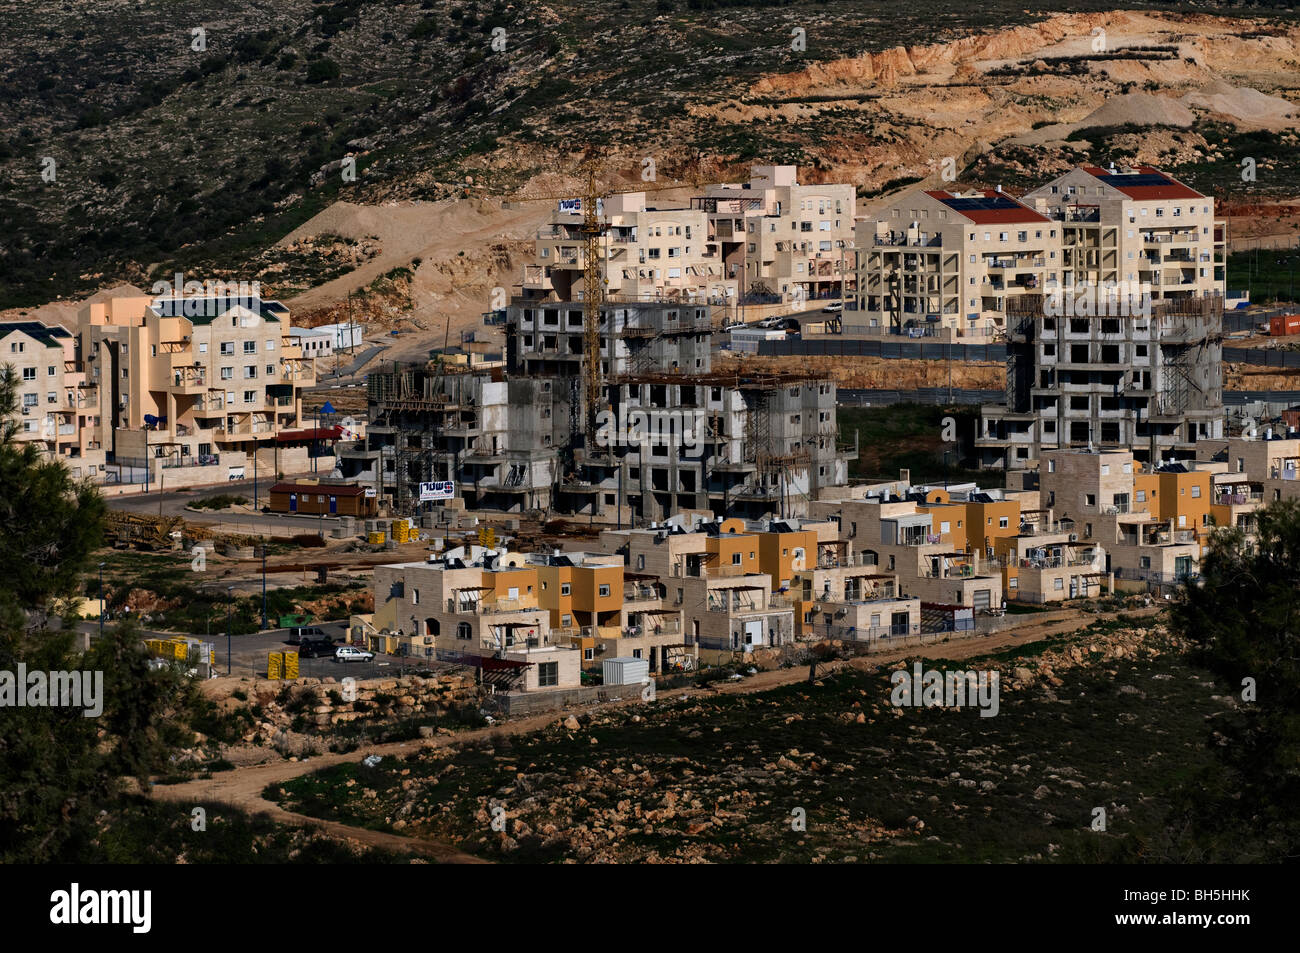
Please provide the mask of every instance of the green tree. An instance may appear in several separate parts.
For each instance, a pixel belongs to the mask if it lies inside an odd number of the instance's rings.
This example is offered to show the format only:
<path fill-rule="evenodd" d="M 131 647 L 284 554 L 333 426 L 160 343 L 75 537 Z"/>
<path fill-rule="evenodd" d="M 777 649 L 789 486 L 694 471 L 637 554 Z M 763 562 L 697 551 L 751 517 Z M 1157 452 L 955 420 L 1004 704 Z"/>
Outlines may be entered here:
<path fill-rule="evenodd" d="M 44 458 L 36 441 L 18 441 L 18 381 L 11 366 L 0 369 L 0 488 L 0 569 L 0 606 L 42 613 L 76 593 L 90 554 L 102 544 L 105 502 L 90 482 L 74 481 L 61 461 Z"/>
<path fill-rule="evenodd" d="M 126 627 L 112 629 L 87 651 L 82 651 L 76 631 L 49 629 L 50 606 L 73 596 L 102 537 L 106 504 L 94 486 L 73 479 L 61 461 L 45 459 L 35 443 L 17 440 L 17 379 L 11 367 L 0 371 L 0 521 L 0 672 L 15 676 L 22 664 L 28 672 L 102 672 L 102 714 L 86 718 L 85 707 L 0 705 L 0 862 L 77 860 L 95 839 L 99 810 L 116 802 L 130 777 L 141 781 L 167 765 L 170 753 L 193 738 L 187 726 L 196 701 L 196 687 L 173 670 L 151 671 L 140 636 Z M 25 693 L 25 683 L 13 687 Z"/>
<path fill-rule="evenodd" d="M 1215 747 L 1221 752 L 1228 774 L 1216 783 L 1199 786 L 1185 819 L 1205 850 L 1220 858 L 1230 844 L 1236 860 L 1293 860 L 1300 849 L 1300 824 L 1294 807 L 1300 797 L 1300 593 L 1300 501 L 1277 501 L 1257 513 L 1258 530 L 1252 541 L 1234 527 L 1215 531 L 1202 562 L 1200 582 L 1189 585 L 1182 600 L 1172 610 L 1172 626 L 1198 647 L 1199 660 L 1228 681 L 1241 707 L 1214 723 Z M 1254 698 L 1245 697 L 1248 684 L 1254 688 Z"/>

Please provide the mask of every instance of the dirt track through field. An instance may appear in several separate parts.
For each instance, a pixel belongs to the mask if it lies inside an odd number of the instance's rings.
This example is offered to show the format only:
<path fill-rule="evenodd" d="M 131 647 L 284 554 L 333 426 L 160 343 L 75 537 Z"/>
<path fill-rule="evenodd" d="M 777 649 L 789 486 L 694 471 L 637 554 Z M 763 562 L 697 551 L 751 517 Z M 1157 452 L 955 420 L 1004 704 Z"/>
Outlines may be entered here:
<path fill-rule="evenodd" d="M 446 843 L 377 831 L 290 812 L 263 797 L 265 788 L 341 763 L 356 762 L 372 754 L 387 757 L 405 756 L 423 748 L 435 748 L 504 735 L 523 734 L 543 729 L 565 716 L 560 712 L 550 712 L 482 729 L 433 738 L 368 746 L 346 754 L 326 754 L 299 761 L 279 761 L 236 768 L 202 780 L 153 787 L 151 793 L 156 799 L 188 803 L 203 801 L 223 803 L 286 823 L 313 825 L 339 839 L 375 848 L 412 852 L 442 863 L 487 863 Z M 816 672 L 820 679 L 848 666 L 866 672 L 921 654 L 929 658 L 957 660 L 980 656 L 1081 629 L 1091 622 L 1115 619 L 1120 613 L 1090 614 L 1071 609 L 1066 618 L 1052 612 L 1052 618 L 1036 622 L 1029 616 L 1023 626 L 988 635 L 819 664 Z M 762 672 L 741 681 L 659 692 L 659 700 L 698 694 L 736 694 L 760 692 L 807 680 L 809 671 L 803 666 Z M 1150 618 L 1161 612 L 1162 605 L 1122 613 L 1132 618 Z M 622 705 L 642 704 L 636 699 L 590 705 L 586 711 L 603 710 Z"/>

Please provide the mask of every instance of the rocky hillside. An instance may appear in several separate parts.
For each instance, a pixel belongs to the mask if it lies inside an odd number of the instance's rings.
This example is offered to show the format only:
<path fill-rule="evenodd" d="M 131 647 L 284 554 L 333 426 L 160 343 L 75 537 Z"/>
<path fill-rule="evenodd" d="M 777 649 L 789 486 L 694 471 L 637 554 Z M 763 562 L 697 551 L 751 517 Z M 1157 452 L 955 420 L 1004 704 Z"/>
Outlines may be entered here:
<path fill-rule="evenodd" d="M 1163 832 L 1180 780 L 1213 762 L 1206 743 L 1215 725 L 1236 707 L 1227 690 L 1185 661 L 1185 647 L 1157 624 L 1120 621 L 1097 623 L 1076 633 L 963 663 L 925 662 L 925 668 L 1001 671 L 1000 711 L 986 719 L 970 708 L 904 708 L 891 705 L 890 669 L 848 666 L 817 681 L 751 694 L 690 693 L 688 697 L 560 719 L 546 731 L 428 749 L 376 765 L 344 764 L 276 786 L 266 793 L 288 809 L 360 826 L 452 841 L 467 851 L 506 861 L 567 862 L 1022 862 L 1130 857 Z M 1107 831 L 1090 829 L 1097 806 L 1107 811 Z"/>
<path fill-rule="evenodd" d="M 1244 101 L 1233 91 L 1248 85 L 1266 96 L 1288 96 L 1300 56 L 1289 20 L 1220 20 L 1215 3 L 1152 4 L 1159 14 L 1109 13 L 1096 0 L 1048 0 L 1030 14 L 1009 0 L 962 6 L 846 0 L 656 0 L 437 2 L 430 0 L 65 0 L 52 6 L 0 0 L 0 230 L 0 307 L 35 304 L 180 267 L 211 277 L 282 276 L 285 295 L 332 280 L 354 259 L 329 241 L 285 247 L 268 260 L 267 249 L 340 199 L 378 208 L 395 201 L 543 194 L 572 187 L 571 173 L 584 142 L 605 150 L 611 179 L 654 157 L 660 180 L 738 178 L 751 161 L 798 162 L 805 177 L 853 180 L 867 196 L 888 185 L 936 174 L 945 156 L 958 157 L 971 177 L 989 179 L 1066 162 L 1081 143 L 1024 143 L 993 153 L 993 147 L 1045 124 L 1084 120 L 1113 96 L 1142 92 L 1201 97 L 1183 103 L 1198 118 L 1228 125 L 1185 129 L 1176 157 L 1195 163 L 1231 154 L 1243 112 L 1264 137 L 1251 143 L 1289 163 L 1277 102 Z M 442 261 L 427 312 L 450 306 L 437 282 L 456 283 L 456 270 Z M 490 288 L 492 253 L 470 267 L 470 281 Z M 364 243 L 371 231 L 346 237 L 361 244 L 355 266 L 407 264 L 368 258 Z M 1108 53 L 1091 49 L 1096 28 L 1108 30 Z M 1114 52 L 1119 47 L 1151 47 L 1149 54 Z"/>

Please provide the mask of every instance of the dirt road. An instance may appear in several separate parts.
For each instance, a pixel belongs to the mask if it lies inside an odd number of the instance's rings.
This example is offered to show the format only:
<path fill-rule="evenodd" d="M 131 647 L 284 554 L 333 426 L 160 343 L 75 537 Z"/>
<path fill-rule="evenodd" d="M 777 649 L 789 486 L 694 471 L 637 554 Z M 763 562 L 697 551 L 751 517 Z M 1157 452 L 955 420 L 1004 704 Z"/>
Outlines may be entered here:
<path fill-rule="evenodd" d="M 207 779 L 151 788 L 154 798 L 183 803 L 212 800 L 288 823 L 314 825 L 340 839 L 372 847 L 417 853 L 443 863 L 486 863 L 448 844 L 356 827 L 332 821 L 323 821 L 286 810 L 263 798 L 264 788 L 340 763 L 357 762 L 371 754 L 387 757 L 401 757 L 423 748 L 438 748 L 506 734 L 523 734 L 545 728 L 565 716 L 559 712 L 551 712 L 482 729 L 420 740 L 368 746 L 346 754 L 327 754 L 300 761 L 278 761 L 236 768 Z M 987 654 L 1078 630 L 1095 621 L 1112 620 L 1121 613 L 1090 614 L 1070 609 L 1067 615 L 1051 612 L 1051 618 L 1037 622 L 1029 616 L 1023 626 L 990 635 L 818 664 L 819 679 L 847 666 L 868 672 L 920 654 L 930 658 L 958 660 Z M 695 694 L 733 694 L 761 692 L 808 679 L 808 669 L 799 666 L 762 672 L 738 682 L 718 683 L 707 688 L 691 687 L 660 692 L 659 700 Z M 1130 617 L 1151 618 L 1164 608 L 1159 605 L 1124 612 Z M 637 699 L 599 704 L 586 709 L 592 711 L 642 703 Z"/>

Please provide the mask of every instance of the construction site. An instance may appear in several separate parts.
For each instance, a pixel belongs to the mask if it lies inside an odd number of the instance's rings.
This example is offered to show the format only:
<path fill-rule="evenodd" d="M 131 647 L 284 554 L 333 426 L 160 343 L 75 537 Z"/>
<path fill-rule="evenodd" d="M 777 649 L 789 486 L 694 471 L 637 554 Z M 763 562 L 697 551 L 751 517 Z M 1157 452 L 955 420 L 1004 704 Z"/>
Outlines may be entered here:
<path fill-rule="evenodd" d="M 1225 437 L 1222 368 L 1223 298 L 1219 296 L 1152 301 L 1147 314 L 1059 315 L 1046 308 L 1043 294 L 1008 298 L 1007 404 L 983 406 L 975 445 L 983 467 L 1020 470 L 1033 465 L 1044 449 L 1108 447 L 1132 449 L 1136 460 L 1152 464 L 1165 460 L 1195 459 L 1197 442 Z"/>
<path fill-rule="evenodd" d="M 516 301 L 506 310 L 506 367 L 478 373 L 458 372 L 436 363 L 384 367 L 368 375 L 369 424 L 365 440 L 338 449 L 342 478 L 369 486 L 399 514 L 419 511 L 422 484 L 451 483 L 465 508 L 539 517 L 566 515 L 620 525 L 662 521 L 678 511 L 702 511 L 717 516 L 801 516 L 821 489 L 847 483 L 847 465 L 858 449 L 839 446 L 835 382 L 806 372 L 715 372 L 711 365 L 709 306 L 605 301 L 588 323 L 589 303 Z M 594 326 L 597 358 L 591 359 L 586 332 Z"/>

